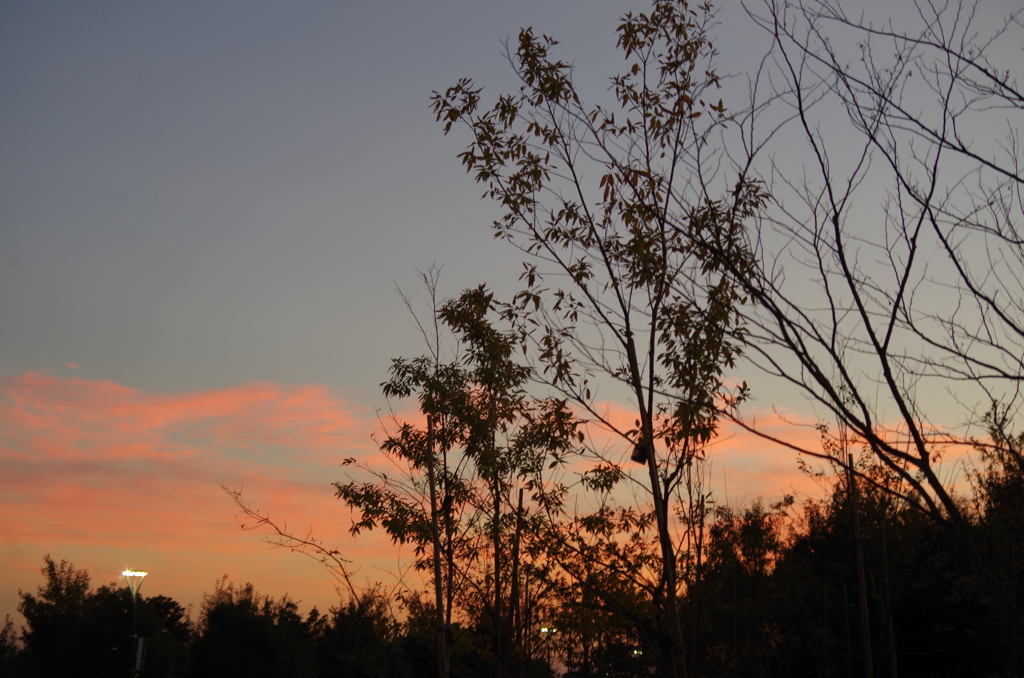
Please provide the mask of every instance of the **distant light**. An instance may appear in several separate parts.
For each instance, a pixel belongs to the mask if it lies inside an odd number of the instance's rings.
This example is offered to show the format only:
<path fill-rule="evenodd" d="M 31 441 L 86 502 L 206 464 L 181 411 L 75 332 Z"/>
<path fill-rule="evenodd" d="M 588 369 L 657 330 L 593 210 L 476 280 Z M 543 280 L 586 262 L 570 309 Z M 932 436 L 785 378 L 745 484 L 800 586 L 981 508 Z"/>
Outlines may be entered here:
<path fill-rule="evenodd" d="M 149 573 L 144 571 L 126 570 L 122 572 L 122 576 L 127 580 L 128 586 L 134 598 L 137 594 L 143 579 Z"/>

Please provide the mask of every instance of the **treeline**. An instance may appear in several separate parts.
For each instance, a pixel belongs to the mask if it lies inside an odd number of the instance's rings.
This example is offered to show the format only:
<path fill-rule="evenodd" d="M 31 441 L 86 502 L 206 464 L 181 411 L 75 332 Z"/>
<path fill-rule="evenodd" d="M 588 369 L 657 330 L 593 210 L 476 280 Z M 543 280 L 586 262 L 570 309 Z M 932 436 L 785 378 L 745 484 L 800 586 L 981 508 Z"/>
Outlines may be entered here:
<path fill-rule="evenodd" d="M 433 667 L 429 644 L 418 630 L 422 609 L 412 600 L 400 624 L 391 610 L 392 602 L 372 590 L 323 614 L 315 608 L 304 616 L 287 594 L 278 599 L 260 594 L 252 584 L 236 585 L 225 576 L 203 599 L 195 620 L 178 602 L 163 596 L 137 598 L 137 634 L 146 640 L 143 676 L 178 678 L 209 676 L 407 676 L 430 675 L 414 668 L 422 664 Z M 98 677 L 131 675 L 135 665 L 135 642 L 132 637 L 133 603 L 129 589 L 112 584 L 90 589 L 90 574 L 65 561 L 57 563 L 47 555 L 42 571 L 45 581 L 34 594 L 22 593 L 19 608 L 27 623 L 18 631 L 8 616 L 0 636 L 0 675 L 16 678 L 61 676 Z"/>
<path fill-rule="evenodd" d="M 821 479 L 831 487 L 825 498 L 796 509 L 791 498 L 770 506 L 759 501 L 745 508 L 720 507 L 708 513 L 703 556 L 681 601 L 682 626 L 689 648 L 690 676 L 860 676 L 869 652 L 875 676 L 1020 676 L 1022 612 L 1020 594 L 1024 589 L 1024 481 L 1020 457 L 988 456 L 986 467 L 973 476 L 973 493 L 960 499 L 970 519 L 967 535 L 956 535 L 912 505 L 892 498 L 886 475 L 867 466 L 854 494 L 846 474 Z M 322 613 L 315 608 L 303 617 L 295 601 L 262 595 L 250 584 L 239 586 L 224 578 L 204 597 L 194 620 L 178 602 L 164 596 L 138 598 L 138 634 L 148 640 L 144 675 L 165 677 L 360 676 L 417 678 L 436 675 L 434 612 L 427 598 L 410 595 L 392 599 L 373 589 Z M 130 675 L 134 663 L 131 593 L 113 584 L 91 589 L 88 572 L 46 557 L 43 581 L 35 594 L 22 593 L 19 608 L 27 623 L 18 633 L 9 618 L 0 635 L 0 674 L 13 677 Z M 640 590 L 619 591 L 639 606 L 632 611 L 608 597 L 602 584 L 574 581 L 525 563 L 521 571 L 537 576 L 517 613 L 524 621 L 509 672 L 513 676 L 638 676 L 658 673 L 657 651 L 637 628 L 647 594 Z M 453 677 L 496 675 L 495 632 L 490 616 L 468 596 L 456 604 L 450 672 Z M 862 547 L 863 589 L 857 574 L 855 508 Z M 868 619 L 861 615 L 862 593 Z"/>

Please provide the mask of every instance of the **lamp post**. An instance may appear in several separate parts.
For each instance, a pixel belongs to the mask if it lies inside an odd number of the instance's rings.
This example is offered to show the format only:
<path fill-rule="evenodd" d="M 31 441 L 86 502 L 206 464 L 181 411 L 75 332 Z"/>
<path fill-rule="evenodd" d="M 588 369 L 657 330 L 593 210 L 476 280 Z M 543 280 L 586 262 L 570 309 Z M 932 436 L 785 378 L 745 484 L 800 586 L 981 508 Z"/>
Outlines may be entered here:
<path fill-rule="evenodd" d="M 546 657 L 549 669 L 553 671 L 552 662 L 552 650 L 550 641 L 553 635 L 559 631 L 554 627 L 545 626 L 540 629 L 544 642 L 547 657 Z"/>
<path fill-rule="evenodd" d="M 132 594 L 133 608 L 133 630 L 132 637 L 136 642 L 136 657 L 133 675 L 137 676 L 142 671 L 144 648 L 144 639 L 139 638 L 137 634 L 136 624 L 137 620 L 137 595 L 144 578 L 148 573 L 144 571 L 126 570 L 122 573 Z"/>

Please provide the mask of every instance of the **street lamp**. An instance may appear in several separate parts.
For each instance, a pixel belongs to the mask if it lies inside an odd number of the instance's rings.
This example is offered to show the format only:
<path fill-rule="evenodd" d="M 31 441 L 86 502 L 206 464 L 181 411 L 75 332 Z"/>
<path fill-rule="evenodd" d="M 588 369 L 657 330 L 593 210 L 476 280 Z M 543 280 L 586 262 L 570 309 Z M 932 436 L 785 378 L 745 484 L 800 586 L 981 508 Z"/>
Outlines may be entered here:
<path fill-rule="evenodd" d="M 134 671 L 134 675 L 138 675 L 142 669 L 144 649 L 144 639 L 138 637 L 136 628 L 137 612 L 137 596 L 143 580 L 148 573 L 144 571 L 128 570 L 121 572 L 132 594 L 133 608 L 133 632 L 132 636 L 136 641 L 136 655 Z"/>
<path fill-rule="evenodd" d="M 552 636 L 558 632 L 557 628 L 545 626 L 540 629 L 540 631 L 544 640 L 544 644 L 546 652 L 548 666 L 553 669 L 552 664 L 552 650 L 550 641 Z"/>

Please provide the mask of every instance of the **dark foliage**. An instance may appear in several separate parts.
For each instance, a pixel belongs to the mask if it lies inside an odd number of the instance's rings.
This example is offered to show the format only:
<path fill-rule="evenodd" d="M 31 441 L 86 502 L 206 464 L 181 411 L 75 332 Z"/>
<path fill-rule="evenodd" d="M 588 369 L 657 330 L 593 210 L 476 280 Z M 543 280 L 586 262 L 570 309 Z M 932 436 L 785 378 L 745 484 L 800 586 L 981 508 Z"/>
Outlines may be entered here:
<path fill-rule="evenodd" d="M 306 621 L 298 613 L 296 604 L 285 596 L 279 601 L 258 594 L 251 584 L 237 587 L 225 577 L 215 585 L 214 593 L 205 595 L 198 623 L 199 635 L 192 648 L 193 661 L 189 675 L 195 678 L 217 677 L 222 678 L 240 677 L 255 678 L 266 676 L 305 678 L 319 676 L 314 644 L 311 640 L 311 622 L 318 618 L 314 611 Z"/>
<path fill-rule="evenodd" d="M 21 647 L 14 644 L 12 627 L 4 626 L 1 665 L 14 676 L 95 676 L 128 675 L 134 665 L 135 647 L 132 638 L 132 598 L 128 589 L 110 584 L 91 591 L 89 574 L 64 560 L 57 564 L 47 555 L 41 571 L 46 580 L 35 595 L 22 592 L 19 609 L 28 624 L 21 634 Z M 187 668 L 191 631 L 185 610 L 171 599 L 161 596 L 148 599 L 140 596 L 137 602 L 137 635 L 148 639 L 146 676 L 183 676 Z"/>
<path fill-rule="evenodd" d="M 1022 439 L 1007 432 L 993 427 L 965 514 L 970 515 L 968 539 L 880 488 L 893 479 L 876 467 L 860 464 L 861 473 L 877 482 L 858 487 L 856 506 L 863 545 L 873 667 L 875 676 L 1019 676 L 1021 650 L 1024 523 L 1024 476 L 1018 463 Z M 862 676 L 863 656 L 849 476 L 833 475 L 827 496 L 797 509 L 790 498 L 768 507 L 759 501 L 746 508 L 718 508 L 710 522 L 699 617 L 694 614 L 692 590 L 683 599 L 685 631 L 694 640 L 690 674 L 702 676 Z M 224 579 L 205 598 L 194 626 L 179 603 L 162 596 L 139 599 L 138 629 L 148 642 L 145 676 L 364 676 L 370 678 L 416 678 L 436 675 L 434 608 L 417 595 L 403 597 L 397 618 L 387 596 L 372 590 L 321 615 L 315 608 L 303 619 L 294 601 L 259 595 L 252 585 L 237 586 Z M 91 590 L 88 572 L 45 558 L 44 581 L 35 594 L 22 593 L 21 611 L 28 624 L 19 637 L 9 619 L 0 631 L 0 669 L 5 677 L 129 675 L 132 662 L 130 592 L 112 585 Z M 579 585 L 546 587 L 541 601 L 554 624 L 531 648 L 518 673 L 525 678 L 547 678 L 559 670 L 572 677 L 654 675 L 658 668 L 649 645 L 617 611 Z M 467 609 L 453 628 L 451 675 L 461 678 L 493 675 L 494 658 L 489 615 Z"/>
<path fill-rule="evenodd" d="M 878 490 L 859 489 L 858 509 L 864 552 L 873 672 L 877 676 L 1020 676 L 1020 632 L 1022 619 L 1019 601 L 1024 565 L 1017 554 L 1022 546 L 1024 505 L 1002 493 L 1009 485 L 1017 488 L 1010 496 L 1021 497 L 1022 477 L 987 468 L 978 475 L 984 479 L 967 541 L 952 528 L 932 521 L 914 507 Z M 863 652 L 850 495 L 845 475 L 837 475 L 830 495 L 821 502 L 808 502 L 798 519 L 785 516 L 786 502 L 766 510 L 759 504 L 738 512 L 719 510 L 712 532 L 700 635 L 704 639 L 695 673 L 710 676 L 832 676 L 863 675 Z M 884 485 L 885 479 L 877 467 L 863 470 Z M 992 482 L 992 495 L 983 483 Z"/>

